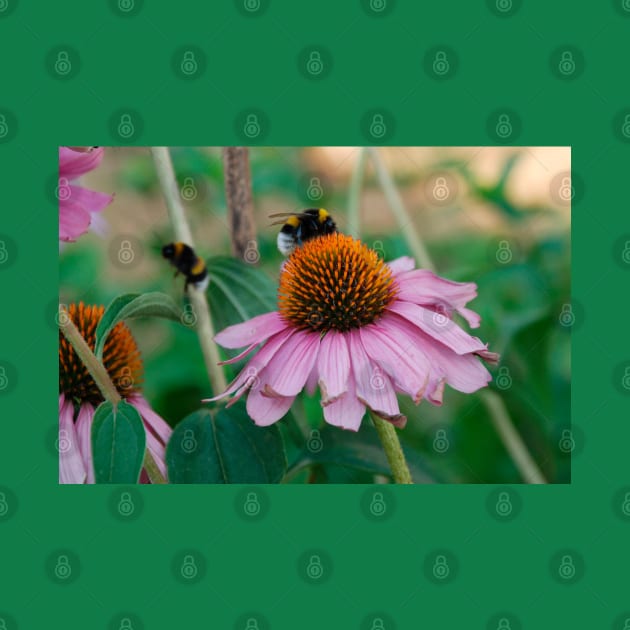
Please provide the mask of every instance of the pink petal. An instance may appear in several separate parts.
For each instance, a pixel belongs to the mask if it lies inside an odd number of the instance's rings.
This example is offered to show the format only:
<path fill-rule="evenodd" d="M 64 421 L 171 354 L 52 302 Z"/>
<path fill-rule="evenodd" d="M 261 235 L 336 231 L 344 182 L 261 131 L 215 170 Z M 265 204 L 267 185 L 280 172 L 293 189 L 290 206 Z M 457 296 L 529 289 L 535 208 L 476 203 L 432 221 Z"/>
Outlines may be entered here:
<path fill-rule="evenodd" d="M 147 438 L 147 448 L 151 454 L 159 470 L 164 478 L 167 479 L 167 470 L 165 460 L 165 446 L 148 430 L 146 434 Z"/>
<path fill-rule="evenodd" d="M 369 357 L 391 377 L 395 385 L 405 392 L 418 404 L 422 398 L 429 381 L 431 367 L 426 357 L 411 341 L 407 334 L 396 327 L 389 325 L 393 315 L 385 314 L 377 324 L 372 324 L 360 329 L 361 342 Z"/>
<path fill-rule="evenodd" d="M 134 394 L 127 398 L 128 402 L 136 407 L 143 419 L 145 426 L 158 436 L 163 444 L 167 444 L 173 431 L 166 421 L 153 410 L 147 400 L 141 394 Z"/>
<path fill-rule="evenodd" d="M 245 322 L 231 326 L 218 333 L 215 337 L 215 341 L 220 345 L 226 348 L 239 348 L 260 343 L 275 334 L 287 328 L 287 322 L 281 317 L 279 313 L 274 311 L 257 316 Z"/>
<path fill-rule="evenodd" d="M 318 370 L 317 365 L 314 365 L 306 381 L 304 388 L 309 395 L 313 395 L 318 384 L 318 378 L 319 374 Z M 321 348 L 320 353 L 319 357 L 321 357 Z"/>
<path fill-rule="evenodd" d="M 296 396 L 278 397 L 263 396 L 259 385 L 250 391 L 247 399 L 246 408 L 248 414 L 257 425 L 262 426 L 269 426 L 282 418 L 289 410 Z"/>
<path fill-rule="evenodd" d="M 458 308 L 458 313 L 465 319 L 471 328 L 478 328 L 480 325 L 480 316 L 475 312 L 467 308 Z"/>
<path fill-rule="evenodd" d="M 268 363 L 265 372 L 266 379 L 264 384 L 269 386 L 273 391 L 281 396 L 295 396 L 301 391 L 316 361 L 319 349 L 320 337 L 319 333 L 312 332 L 296 331 L 290 340 L 283 344 Z"/>
<path fill-rule="evenodd" d="M 261 372 L 278 350 L 294 333 L 293 329 L 285 327 L 283 330 L 270 337 L 253 358 L 247 364 L 236 378 L 232 382 L 224 392 L 212 398 L 203 399 L 203 402 L 212 402 L 225 397 L 235 392 L 245 385 L 251 387 L 259 378 Z"/>
<path fill-rule="evenodd" d="M 86 476 L 86 471 L 79 448 L 79 440 L 76 433 L 73 419 L 74 413 L 72 401 L 64 401 L 61 406 L 59 417 L 59 444 L 64 447 L 59 449 L 59 483 L 64 484 L 81 484 L 85 482 Z"/>
<path fill-rule="evenodd" d="M 252 352 L 256 348 L 258 344 L 252 344 L 237 355 L 228 360 L 221 361 L 217 364 L 221 365 L 226 365 L 235 363 L 239 361 Z"/>
<path fill-rule="evenodd" d="M 439 342 L 447 346 L 458 354 L 462 354 L 486 350 L 486 346 L 478 339 L 467 334 L 452 320 L 442 313 L 432 311 L 411 303 L 396 300 L 387 308 L 406 319 Z"/>
<path fill-rule="evenodd" d="M 317 368 L 319 375 L 319 381 L 322 397 L 322 404 L 325 405 L 331 402 L 347 391 L 347 383 L 350 370 L 350 359 L 344 335 L 335 331 L 328 331 L 321 341 Z"/>
<path fill-rule="evenodd" d="M 95 408 L 89 403 L 82 403 L 78 414 L 75 426 L 77 435 L 79 448 L 87 475 L 86 479 L 86 483 L 91 484 L 95 483 L 93 462 L 91 438 L 91 431 Z"/>
<path fill-rule="evenodd" d="M 362 420 L 366 410 L 365 405 L 356 397 L 354 378 L 351 370 L 348 377 L 348 391 L 332 402 L 324 407 L 324 417 L 327 423 L 335 426 L 354 431 L 358 431 Z"/>
<path fill-rule="evenodd" d="M 103 157 L 104 148 L 100 147 L 84 151 L 77 151 L 65 146 L 59 148 L 59 176 L 71 179 L 75 178 L 96 168 L 100 163 Z"/>
<path fill-rule="evenodd" d="M 95 191 L 76 185 L 69 185 L 68 188 L 70 193 L 67 199 L 69 202 L 78 204 L 90 212 L 97 212 L 103 209 L 113 201 L 113 196 L 103 193 Z"/>
<path fill-rule="evenodd" d="M 80 236 L 88 231 L 90 224 L 90 214 L 83 206 L 70 202 L 59 202 L 59 239 L 63 241 L 74 241 Z"/>
<path fill-rule="evenodd" d="M 413 258 L 406 256 L 404 256 L 387 263 L 393 275 L 395 276 L 400 273 L 412 270 L 415 268 L 415 262 Z"/>
<path fill-rule="evenodd" d="M 399 407 L 394 388 L 388 375 L 378 366 L 370 360 L 362 345 L 359 331 L 351 331 L 348 336 L 350 354 L 352 358 L 353 373 L 355 381 L 357 398 L 378 415 L 386 419 L 401 418 Z"/>

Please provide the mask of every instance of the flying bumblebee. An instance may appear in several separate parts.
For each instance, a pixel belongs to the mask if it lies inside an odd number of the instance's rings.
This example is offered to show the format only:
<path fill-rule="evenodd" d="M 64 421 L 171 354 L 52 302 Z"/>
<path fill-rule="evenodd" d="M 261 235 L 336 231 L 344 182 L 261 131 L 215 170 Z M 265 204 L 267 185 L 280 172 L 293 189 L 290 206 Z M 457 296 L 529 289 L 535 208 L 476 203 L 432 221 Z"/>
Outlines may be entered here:
<path fill-rule="evenodd" d="M 182 242 L 175 242 L 165 245 L 162 249 L 162 255 L 166 259 L 177 269 L 175 276 L 182 274 L 186 277 L 185 291 L 190 283 L 196 288 L 203 291 L 208 287 L 209 281 L 208 271 L 204 260 L 198 256 L 191 247 Z"/>
<path fill-rule="evenodd" d="M 284 217 L 288 219 L 275 222 L 271 225 L 283 225 L 277 237 L 277 245 L 279 250 L 284 256 L 288 256 L 299 246 L 305 242 L 316 237 L 337 232 L 337 227 L 327 210 L 314 208 L 305 210 L 298 214 L 288 213 L 271 214 L 269 218 Z"/>

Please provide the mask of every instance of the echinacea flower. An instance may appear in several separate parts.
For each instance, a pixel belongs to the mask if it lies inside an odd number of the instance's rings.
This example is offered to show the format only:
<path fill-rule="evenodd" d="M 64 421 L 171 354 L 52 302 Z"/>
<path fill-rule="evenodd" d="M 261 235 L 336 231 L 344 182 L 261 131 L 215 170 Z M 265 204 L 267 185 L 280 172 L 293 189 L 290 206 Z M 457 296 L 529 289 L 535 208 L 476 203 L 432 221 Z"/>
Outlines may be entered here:
<path fill-rule="evenodd" d="M 59 147 L 59 175 L 57 191 L 57 197 L 59 201 L 59 240 L 64 241 L 74 241 L 89 229 L 92 219 L 92 214 L 101 210 L 111 203 L 114 197 L 85 188 L 69 182 L 96 168 L 102 160 L 103 154 L 103 147 Z"/>
<path fill-rule="evenodd" d="M 278 295 L 278 311 L 264 314 L 225 329 L 214 337 L 225 348 L 247 348 L 228 362 L 240 361 L 262 343 L 261 348 L 224 392 L 210 401 L 233 395 L 230 405 L 247 393 L 247 412 L 257 425 L 265 426 L 274 423 L 287 413 L 298 393 L 305 387 L 311 394 L 319 384 L 324 417 L 329 424 L 357 431 L 367 409 L 402 428 L 407 419 L 400 413 L 396 393 L 406 393 L 417 404 L 424 398 L 436 405 L 441 405 L 445 382 L 460 392 L 471 393 L 487 385 L 491 377 L 479 358 L 495 363 L 499 357 L 477 338 L 469 335 L 452 318 L 456 312 L 474 328 L 479 326 L 480 317 L 464 306 L 476 296 L 476 284 L 453 282 L 439 277 L 427 270 L 416 269 L 412 258 L 402 257 L 386 265 L 366 244 L 345 235 L 332 234 L 307 241 L 290 255 L 281 271 Z"/>
<path fill-rule="evenodd" d="M 59 483 L 95 483 L 91 441 L 91 431 L 95 410 L 103 400 L 103 396 L 88 371 L 78 358 L 72 346 L 60 331 L 59 343 Z M 141 392 L 139 385 L 142 379 L 143 368 L 141 356 L 135 341 L 127 326 L 121 322 L 116 325 L 108 336 L 103 352 L 103 364 L 121 397 L 136 408 L 142 418 L 145 427 L 147 447 L 164 477 L 166 476 L 165 456 L 165 446 L 172 432 L 168 424 L 153 411 Z M 68 315 L 93 351 L 95 344 L 95 331 L 104 311 L 104 306 L 87 306 L 81 303 L 68 306 Z M 143 470 L 140 481 L 148 481 L 146 474 Z"/>

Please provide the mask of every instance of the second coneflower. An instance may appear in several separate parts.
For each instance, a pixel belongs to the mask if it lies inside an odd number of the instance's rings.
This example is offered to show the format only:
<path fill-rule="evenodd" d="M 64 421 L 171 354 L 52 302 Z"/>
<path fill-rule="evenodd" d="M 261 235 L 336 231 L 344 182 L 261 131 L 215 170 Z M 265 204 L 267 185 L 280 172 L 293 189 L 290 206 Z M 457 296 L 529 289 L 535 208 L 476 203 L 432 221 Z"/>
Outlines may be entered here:
<path fill-rule="evenodd" d="M 247 411 L 256 424 L 264 426 L 274 423 L 286 414 L 298 393 L 305 387 L 311 392 L 319 385 L 325 421 L 330 424 L 357 431 L 367 409 L 401 428 L 407 419 L 400 413 L 396 392 L 406 393 L 418 404 L 423 398 L 434 404 L 441 404 L 445 383 L 462 392 L 471 393 L 487 385 L 491 377 L 479 358 L 492 362 L 499 360 L 478 338 L 470 336 L 452 319 L 456 311 L 474 328 L 479 326 L 480 316 L 464 307 L 476 294 L 476 284 L 453 282 L 439 277 L 427 270 L 417 270 L 412 259 L 405 256 L 387 264 L 362 242 L 340 233 L 309 240 L 292 253 L 282 268 L 278 296 L 278 310 L 227 328 L 215 336 L 217 343 L 227 348 L 247 348 L 231 361 L 245 357 L 259 345 L 264 344 L 224 393 L 209 401 L 233 395 L 230 405 L 247 393 Z"/>
<path fill-rule="evenodd" d="M 86 367 L 82 364 L 73 347 L 60 331 L 59 341 L 59 483 L 94 483 L 91 431 L 95 410 L 104 400 L 102 394 Z M 162 475 L 166 477 L 166 468 L 164 460 L 165 446 L 172 432 L 168 424 L 153 411 L 141 392 L 140 386 L 143 373 L 142 359 L 135 341 L 126 325 L 121 322 L 114 327 L 108 337 L 103 350 L 103 364 L 113 384 L 122 398 L 135 407 L 141 416 L 146 430 L 146 444 Z M 88 306 L 81 303 L 68 305 L 68 315 L 90 348 L 94 350 L 96 329 L 103 315 L 104 306 Z M 143 470 L 141 481 L 149 480 Z"/>

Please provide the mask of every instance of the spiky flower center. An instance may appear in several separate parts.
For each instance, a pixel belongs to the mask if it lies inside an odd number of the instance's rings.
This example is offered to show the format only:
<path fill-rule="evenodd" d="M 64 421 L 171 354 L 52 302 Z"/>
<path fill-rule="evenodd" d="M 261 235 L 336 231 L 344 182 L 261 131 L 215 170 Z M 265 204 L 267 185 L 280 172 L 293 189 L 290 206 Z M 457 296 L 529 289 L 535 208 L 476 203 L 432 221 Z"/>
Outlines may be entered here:
<path fill-rule="evenodd" d="M 300 247 L 296 248 L 285 263 L 281 273 L 278 294 L 279 313 L 289 322 L 299 328 L 325 332 L 329 330 L 346 331 L 364 326 L 377 320 L 395 296 L 396 291 L 390 269 L 376 253 L 360 241 L 346 235 L 336 233 L 308 240 Z"/>
<path fill-rule="evenodd" d="M 114 327 L 108 337 L 103 350 L 103 363 L 112 381 L 120 395 L 125 398 L 138 389 L 143 373 L 143 367 L 140 353 L 134 339 L 126 325 L 121 322 Z M 103 396 L 89 373 L 76 354 L 72 346 L 60 331 L 59 336 L 59 392 L 69 398 L 98 405 L 103 401 Z M 67 308 L 69 316 L 91 349 L 95 349 L 95 332 L 104 312 L 104 306 L 86 306 L 82 303 L 72 304 Z"/>

